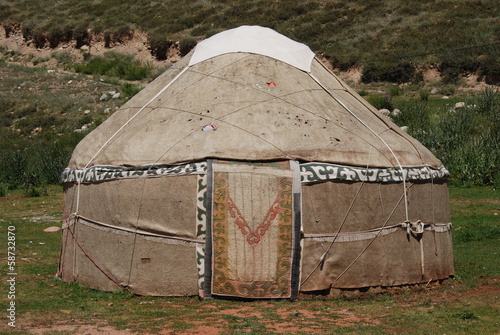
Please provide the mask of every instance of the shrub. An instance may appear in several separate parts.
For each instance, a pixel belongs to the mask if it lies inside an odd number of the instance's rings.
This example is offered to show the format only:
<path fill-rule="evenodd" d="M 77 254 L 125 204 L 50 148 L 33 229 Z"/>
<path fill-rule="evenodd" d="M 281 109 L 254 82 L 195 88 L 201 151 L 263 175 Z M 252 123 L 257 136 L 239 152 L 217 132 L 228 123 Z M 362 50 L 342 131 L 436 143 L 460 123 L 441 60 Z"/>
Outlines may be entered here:
<path fill-rule="evenodd" d="M 47 38 L 50 48 L 56 48 L 60 43 L 69 42 L 73 37 L 73 30 L 70 28 L 66 26 L 67 27 L 53 26 L 55 27 L 51 27 L 47 34 Z"/>
<path fill-rule="evenodd" d="M 419 93 L 420 100 L 424 101 L 428 101 L 430 93 L 428 90 L 420 90 Z"/>
<path fill-rule="evenodd" d="M 83 46 L 85 45 L 89 45 L 90 47 L 91 41 L 91 37 L 86 26 L 80 26 L 75 29 L 73 33 L 73 37 L 76 41 L 76 48 L 79 49 Z"/>
<path fill-rule="evenodd" d="M 400 126 L 405 125 L 409 127 L 409 133 L 434 152 L 449 170 L 451 175 L 450 180 L 451 184 L 462 185 L 495 185 L 499 183 L 500 149 L 500 117 L 498 111 L 500 107 L 500 94 L 495 90 L 488 88 L 469 100 L 465 107 L 450 111 L 448 106 L 433 111 L 425 101 L 418 101 L 404 103 L 397 107 L 403 111 L 392 119 Z"/>
<path fill-rule="evenodd" d="M 171 45 L 172 45 L 172 41 L 168 40 L 164 36 L 160 35 L 153 35 L 155 36 L 150 36 L 149 41 L 149 48 L 151 52 L 152 55 L 158 60 L 166 60 L 167 58 L 168 51 Z"/>
<path fill-rule="evenodd" d="M 375 95 L 371 96 L 368 96 L 366 100 L 377 109 L 385 109 L 392 110 L 393 108 L 391 101 L 391 97 L 387 96 Z"/>
<path fill-rule="evenodd" d="M 485 80 L 489 84 L 496 84 L 500 83 L 500 55 L 491 54 L 480 57 L 479 62 L 480 63 L 479 68 L 479 76 Z"/>
<path fill-rule="evenodd" d="M 122 87 L 122 91 L 126 97 L 130 98 L 139 92 L 140 92 L 141 88 L 129 83 L 125 83 Z"/>
<path fill-rule="evenodd" d="M 196 45 L 197 43 L 196 39 L 193 37 L 188 37 L 181 39 L 179 42 L 179 47 L 180 55 L 183 56 L 187 55 Z"/>
<path fill-rule="evenodd" d="M 32 37 L 33 43 L 36 48 L 40 49 L 44 48 L 47 42 L 47 39 L 43 30 L 39 29 L 38 29 L 34 31 Z"/>
<path fill-rule="evenodd" d="M 407 62 L 399 62 L 394 64 L 390 61 L 383 62 L 371 63 L 367 64 L 363 69 L 361 80 L 364 83 L 378 82 L 383 81 L 395 83 L 405 83 L 410 82 L 414 75 L 415 70 L 414 66 Z"/>
<path fill-rule="evenodd" d="M 27 139 L 13 143 L 2 140 L 0 154 L 0 185 L 9 185 L 10 188 L 22 187 L 27 195 L 34 196 L 43 195 L 46 191 L 47 184 L 55 184 L 59 183 L 59 177 L 64 168 L 66 167 L 73 149 L 83 136 L 82 134 L 70 133 L 53 140 L 40 138 L 34 139 Z"/>
<path fill-rule="evenodd" d="M 131 55 L 120 54 L 115 52 L 108 52 L 101 56 L 91 57 L 87 62 L 75 65 L 75 71 L 79 73 L 112 76 L 127 80 L 141 80 L 146 78 L 151 72 L 153 68 L 149 65 L 143 65 L 140 61 L 134 60 Z"/>

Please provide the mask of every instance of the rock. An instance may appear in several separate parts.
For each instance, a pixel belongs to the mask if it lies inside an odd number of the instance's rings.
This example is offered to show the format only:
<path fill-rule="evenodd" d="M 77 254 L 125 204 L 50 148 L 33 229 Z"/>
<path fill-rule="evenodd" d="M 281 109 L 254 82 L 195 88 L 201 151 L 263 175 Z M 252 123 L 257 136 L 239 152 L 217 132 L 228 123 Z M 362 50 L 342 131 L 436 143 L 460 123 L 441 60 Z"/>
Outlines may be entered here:
<path fill-rule="evenodd" d="M 105 108 L 103 112 L 105 114 L 109 114 L 111 111 L 111 109 L 109 108 Z"/>
<path fill-rule="evenodd" d="M 112 95 L 112 99 L 118 99 L 120 97 L 120 93 L 116 93 Z"/>
<path fill-rule="evenodd" d="M 60 228 L 55 226 L 51 226 L 53 227 L 49 227 L 43 230 L 45 232 L 56 232 L 60 230 Z"/>
<path fill-rule="evenodd" d="M 465 102 L 458 102 L 456 103 L 454 108 L 457 109 L 465 107 Z"/>
<path fill-rule="evenodd" d="M 402 111 L 398 109 L 394 109 L 391 114 L 393 116 L 398 116 L 401 112 Z"/>
<path fill-rule="evenodd" d="M 111 96 L 112 96 L 118 92 L 114 91 L 110 91 L 107 93 Z"/>
<path fill-rule="evenodd" d="M 85 110 L 84 113 L 85 114 L 87 115 L 88 114 L 92 111 L 89 110 Z"/>
<path fill-rule="evenodd" d="M 86 124 L 85 124 L 81 127 L 81 131 L 84 132 L 88 129 L 88 125 Z"/>
<path fill-rule="evenodd" d="M 408 130 L 408 126 L 404 126 L 400 127 L 403 131 L 407 132 Z"/>
<path fill-rule="evenodd" d="M 442 99 L 449 99 L 449 96 L 442 96 Z"/>
<path fill-rule="evenodd" d="M 102 94 L 99 100 L 102 101 L 108 100 L 108 95 L 106 94 Z"/>
<path fill-rule="evenodd" d="M 436 94 L 440 91 L 436 88 L 433 88 L 431 91 L 431 94 Z"/>
<path fill-rule="evenodd" d="M 379 112 L 384 115 L 387 116 L 391 115 L 390 114 L 390 111 L 387 109 L 380 109 Z"/>

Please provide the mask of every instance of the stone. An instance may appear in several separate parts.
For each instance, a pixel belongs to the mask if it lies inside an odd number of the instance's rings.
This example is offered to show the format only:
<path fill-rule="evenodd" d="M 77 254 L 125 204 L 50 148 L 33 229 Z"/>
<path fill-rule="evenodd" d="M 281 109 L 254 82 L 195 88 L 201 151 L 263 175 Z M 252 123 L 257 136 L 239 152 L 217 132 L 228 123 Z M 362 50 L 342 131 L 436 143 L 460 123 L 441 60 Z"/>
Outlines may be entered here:
<path fill-rule="evenodd" d="M 387 109 L 380 109 L 379 112 L 384 115 L 387 116 L 391 115 L 390 114 L 390 111 Z"/>
<path fill-rule="evenodd" d="M 106 94 L 102 94 L 99 100 L 102 101 L 104 101 L 108 99 L 108 95 Z"/>

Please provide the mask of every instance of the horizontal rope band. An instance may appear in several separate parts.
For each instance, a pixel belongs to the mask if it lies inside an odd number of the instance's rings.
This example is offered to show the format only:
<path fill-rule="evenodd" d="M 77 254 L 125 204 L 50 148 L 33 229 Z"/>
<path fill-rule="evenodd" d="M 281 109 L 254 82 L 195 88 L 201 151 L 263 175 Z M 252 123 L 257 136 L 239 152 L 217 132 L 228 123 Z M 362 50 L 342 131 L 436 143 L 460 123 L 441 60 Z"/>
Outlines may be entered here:
<path fill-rule="evenodd" d="M 80 219 L 82 223 L 92 227 L 106 231 L 111 231 L 118 234 L 137 234 L 142 235 L 149 240 L 162 239 L 165 241 L 160 241 L 169 244 L 193 243 L 198 244 L 205 244 L 205 241 L 200 239 L 194 239 L 186 238 L 175 236 L 153 233 L 139 229 L 121 227 L 100 222 L 78 215 L 73 215 L 69 222 L 63 225 L 62 229 L 65 229 L 74 224 L 77 219 Z"/>
<path fill-rule="evenodd" d="M 354 232 L 350 232 L 335 234 L 337 233 L 325 234 L 303 234 L 304 239 L 308 239 L 321 242 L 352 242 L 372 239 L 376 237 L 385 236 L 396 232 L 397 231 L 406 231 L 407 227 L 407 223 L 398 224 L 364 231 Z M 424 229 L 437 232 L 446 232 L 451 230 L 451 223 L 424 223 Z"/>

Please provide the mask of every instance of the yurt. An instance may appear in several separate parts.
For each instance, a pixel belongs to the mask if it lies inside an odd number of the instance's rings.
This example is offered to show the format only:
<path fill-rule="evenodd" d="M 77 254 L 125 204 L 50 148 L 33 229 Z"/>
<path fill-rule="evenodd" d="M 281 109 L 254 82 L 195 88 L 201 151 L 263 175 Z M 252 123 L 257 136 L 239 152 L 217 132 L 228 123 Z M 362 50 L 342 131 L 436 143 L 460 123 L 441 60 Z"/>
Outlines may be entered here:
<path fill-rule="evenodd" d="M 362 289 L 420 283 L 447 278 L 454 273 L 447 183 L 448 171 L 432 153 L 364 100 L 318 60 L 309 48 L 270 29 L 256 26 L 243 26 L 222 32 L 200 42 L 192 51 L 126 103 L 80 142 L 62 176 L 65 203 L 61 253 L 58 275 L 66 282 L 77 282 L 96 289 L 109 291 L 126 289 L 139 295 L 258 299 L 278 298 L 297 299 L 300 293 L 326 294 L 332 290 Z"/>

